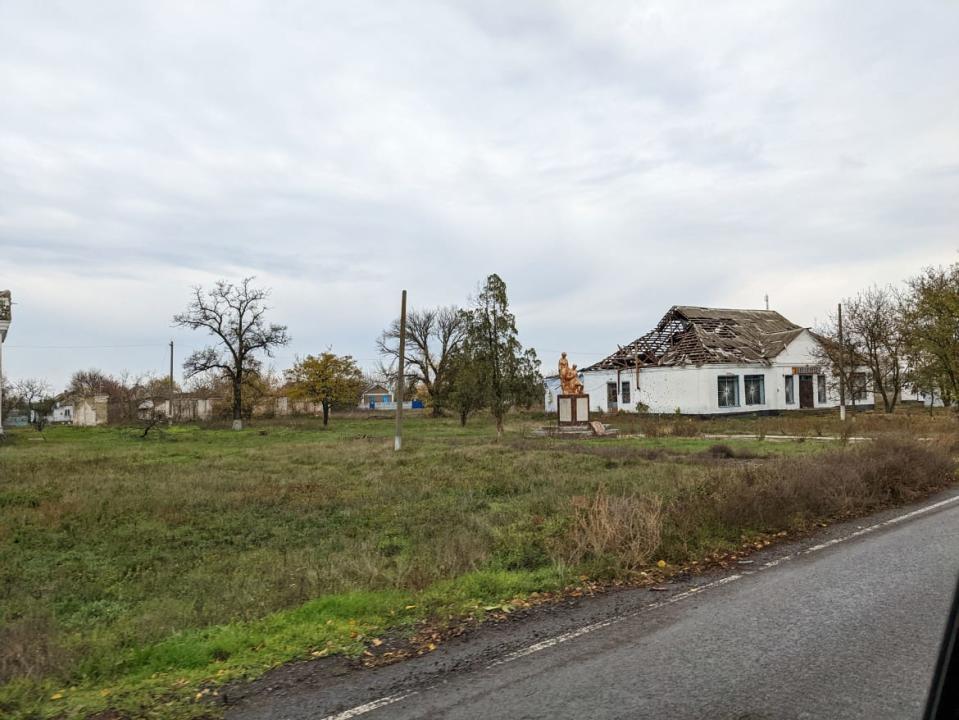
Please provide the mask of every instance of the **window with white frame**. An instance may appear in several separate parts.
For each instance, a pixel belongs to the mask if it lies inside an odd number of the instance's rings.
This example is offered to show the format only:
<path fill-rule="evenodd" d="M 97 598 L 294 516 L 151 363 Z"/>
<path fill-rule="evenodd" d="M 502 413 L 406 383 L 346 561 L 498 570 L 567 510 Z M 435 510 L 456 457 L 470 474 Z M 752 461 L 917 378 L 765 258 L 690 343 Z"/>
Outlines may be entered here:
<path fill-rule="evenodd" d="M 745 405 L 761 405 L 765 403 L 764 388 L 764 375 L 745 375 L 744 381 Z"/>
<path fill-rule="evenodd" d="M 866 400 L 867 390 L 867 376 L 865 372 L 854 372 L 851 377 L 851 392 L 853 403 L 863 402 Z"/>
<path fill-rule="evenodd" d="M 827 401 L 826 376 L 822 374 L 817 376 L 817 400 L 819 404 L 825 404 Z"/>
<path fill-rule="evenodd" d="M 717 378 L 718 384 L 718 401 L 719 407 L 736 407 L 740 405 L 739 398 L 739 377 L 735 375 L 730 376 L 720 376 Z"/>
<path fill-rule="evenodd" d="M 795 404 L 795 384 L 794 375 L 790 374 L 784 376 L 785 392 L 785 404 L 789 405 L 791 404 Z"/>

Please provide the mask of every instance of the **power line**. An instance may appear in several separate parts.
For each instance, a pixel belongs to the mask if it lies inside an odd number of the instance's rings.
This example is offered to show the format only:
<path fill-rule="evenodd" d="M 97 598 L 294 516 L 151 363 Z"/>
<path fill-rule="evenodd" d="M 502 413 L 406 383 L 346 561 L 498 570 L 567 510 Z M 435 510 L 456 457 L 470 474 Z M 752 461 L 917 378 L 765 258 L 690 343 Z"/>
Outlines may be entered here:
<path fill-rule="evenodd" d="M 554 353 L 567 352 L 568 354 L 581 355 L 588 355 L 605 357 L 611 354 L 609 351 L 605 352 L 595 352 L 576 350 L 561 350 L 538 348 L 537 353 L 544 352 Z"/>
<path fill-rule="evenodd" d="M 145 348 L 168 348 L 168 343 L 151 343 L 147 344 L 115 344 L 93 345 L 4 345 L 10 349 L 56 349 L 60 350 L 69 349 L 122 349 Z M 570 354 L 605 357 L 611 353 L 607 352 L 584 351 L 575 349 L 562 351 L 555 349 L 538 348 L 539 353 L 555 353 L 566 352 Z M 274 353 L 271 357 L 276 358 L 292 358 L 299 357 L 300 353 Z M 374 362 L 383 358 L 360 357 L 353 355 L 355 360 L 367 362 Z"/>
<path fill-rule="evenodd" d="M 150 344 L 103 345 L 8 345 L 7 347 L 11 349 L 112 349 L 135 348 L 153 348 L 166 347 L 166 344 L 156 344 L 152 343 Z"/>

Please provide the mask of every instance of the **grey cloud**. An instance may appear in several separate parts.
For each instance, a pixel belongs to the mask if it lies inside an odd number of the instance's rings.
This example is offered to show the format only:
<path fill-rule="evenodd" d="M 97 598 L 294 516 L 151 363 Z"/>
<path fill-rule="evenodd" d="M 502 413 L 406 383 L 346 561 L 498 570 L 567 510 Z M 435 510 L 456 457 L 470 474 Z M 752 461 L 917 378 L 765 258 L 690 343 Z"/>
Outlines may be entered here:
<path fill-rule="evenodd" d="M 288 323 L 295 340 L 289 356 L 328 347 L 370 359 L 378 331 L 393 315 L 401 286 L 416 305 L 463 302 L 481 278 L 494 270 L 508 281 L 524 342 L 543 348 L 599 352 L 640 335 L 671 303 L 760 304 L 766 290 L 801 323 L 821 315 L 852 282 L 894 281 L 927 263 L 952 261 L 957 225 L 953 199 L 959 192 L 959 140 L 953 126 L 959 99 L 941 84 L 958 62 L 959 9 L 946 4 L 804 3 L 601 3 L 265 3 L 5 3 L 0 7 L 0 286 L 11 286 L 20 303 L 10 345 L 165 343 L 191 283 L 255 273 L 273 287 L 277 319 Z M 46 374 L 61 383 L 76 366 L 101 365 L 113 370 L 153 362 L 154 351 L 50 353 L 11 350 L 5 359 L 12 374 Z M 177 334 L 178 348 L 204 341 Z"/>

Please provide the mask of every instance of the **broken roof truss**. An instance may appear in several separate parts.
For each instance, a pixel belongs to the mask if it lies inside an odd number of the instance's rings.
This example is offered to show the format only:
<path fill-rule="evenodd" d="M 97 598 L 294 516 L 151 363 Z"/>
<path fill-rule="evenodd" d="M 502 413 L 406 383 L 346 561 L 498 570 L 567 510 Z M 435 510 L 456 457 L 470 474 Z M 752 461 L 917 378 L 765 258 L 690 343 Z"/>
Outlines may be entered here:
<path fill-rule="evenodd" d="M 584 371 L 631 368 L 646 366 L 667 366 L 700 365 L 712 363 L 760 363 L 767 364 L 804 330 L 774 311 L 705 308 L 688 306 L 675 306 L 670 309 L 653 330 L 618 350 L 603 360 L 588 367 Z"/>

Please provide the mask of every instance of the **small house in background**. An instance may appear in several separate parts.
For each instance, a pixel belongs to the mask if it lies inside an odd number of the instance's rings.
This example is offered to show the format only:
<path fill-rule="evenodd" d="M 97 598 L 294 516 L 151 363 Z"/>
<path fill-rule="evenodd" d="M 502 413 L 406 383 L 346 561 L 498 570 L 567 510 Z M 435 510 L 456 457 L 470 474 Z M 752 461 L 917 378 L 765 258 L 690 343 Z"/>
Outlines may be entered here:
<path fill-rule="evenodd" d="M 381 408 L 385 405 L 389 407 L 393 407 L 394 397 L 393 392 L 382 384 L 375 384 L 366 389 L 362 394 L 358 408 L 371 409 Z"/>
<path fill-rule="evenodd" d="M 819 338 L 810 331 L 769 310 L 724 309 L 674 305 L 653 330 L 617 350 L 603 360 L 581 370 L 581 378 L 593 409 L 600 412 L 638 412 L 700 414 L 719 414 L 838 407 L 839 399 L 834 380 L 820 363 Z M 847 405 L 874 405 L 874 400 L 864 368 L 852 376 L 852 386 L 847 391 Z M 546 411 L 555 412 L 558 380 L 548 377 L 545 389 Z"/>
<path fill-rule="evenodd" d="M 62 400 L 58 400 L 54 405 L 47 420 L 51 424 L 73 424 L 74 407 L 72 402 Z"/>

